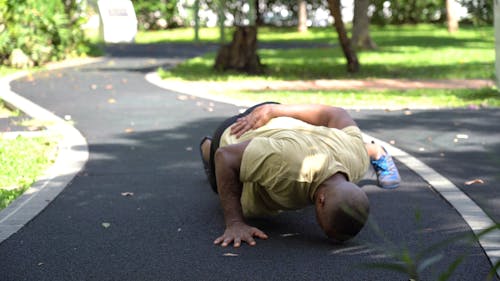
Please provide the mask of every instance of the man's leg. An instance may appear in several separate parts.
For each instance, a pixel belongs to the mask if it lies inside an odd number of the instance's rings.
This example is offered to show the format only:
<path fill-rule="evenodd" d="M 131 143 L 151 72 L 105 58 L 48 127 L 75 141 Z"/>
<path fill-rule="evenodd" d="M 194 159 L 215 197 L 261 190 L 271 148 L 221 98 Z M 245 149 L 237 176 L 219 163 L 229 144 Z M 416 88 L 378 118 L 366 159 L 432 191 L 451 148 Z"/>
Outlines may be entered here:
<path fill-rule="evenodd" d="M 401 179 L 397 168 L 392 158 L 383 147 L 378 144 L 372 143 L 365 143 L 366 148 L 372 165 L 377 175 L 378 185 L 383 188 L 388 189 L 393 189 L 399 187 Z"/>

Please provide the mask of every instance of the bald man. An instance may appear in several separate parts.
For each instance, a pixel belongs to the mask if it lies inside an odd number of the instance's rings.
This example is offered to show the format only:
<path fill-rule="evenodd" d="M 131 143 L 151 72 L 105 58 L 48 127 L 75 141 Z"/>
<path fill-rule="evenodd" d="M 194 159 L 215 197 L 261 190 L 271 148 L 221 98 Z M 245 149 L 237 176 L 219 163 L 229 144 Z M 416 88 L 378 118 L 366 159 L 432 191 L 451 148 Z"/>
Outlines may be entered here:
<path fill-rule="evenodd" d="M 282 211 L 299 209 L 314 204 L 318 223 L 328 237 L 342 242 L 353 237 L 363 228 L 369 213 L 369 202 L 367 196 L 356 184 L 366 172 L 371 160 L 383 158 L 393 160 L 378 144 L 364 144 L 360 130 L 347 112 L 343 108 L 320 105 L 284 105 L 273 103 L 264 103 L 250 108 L 245 114 L 230 118 L 224 122 L 214 135 L 214 139 L 204 138 L 200 146 L 207 174 L 212 186 L 219 196 L 224 215 L 226 230 L 213 243 L 225 246 L 232 244 L 237 248 L 244 242 L 255 246 L 255 237 L 267 240 L 267 235 L 260 230 L 245 223 L 245 217 L 259 217 L 277 214 Z M 389 188 L 399 184 L 399 174 L 393 180 Z"/>

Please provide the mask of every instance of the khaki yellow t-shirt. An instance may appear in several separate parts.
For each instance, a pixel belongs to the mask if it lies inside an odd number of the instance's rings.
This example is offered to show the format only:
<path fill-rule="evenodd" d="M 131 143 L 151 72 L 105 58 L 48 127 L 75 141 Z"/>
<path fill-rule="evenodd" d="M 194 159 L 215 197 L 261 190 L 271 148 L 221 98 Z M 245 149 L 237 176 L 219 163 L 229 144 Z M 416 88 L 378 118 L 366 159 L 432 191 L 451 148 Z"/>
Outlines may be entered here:
<path fill-rule="evenodd" d="M 220 146 L 224 146 L 252 139 L 244 152 L 240 170 L 240 179 L 243 184 L 241 202 L 244 215 L 249 217 L 273 215 L 283 210 L 290 210 L 302 208 L 313 203 L 314 195 L 319 185 L 334 174 L 340 172 L 344 173 L 350 181 L 356 182 L 361 179 L 368 167 L 369 161 L 364 145 L 359 128 L 355 126 L 347 127 L 341 130 L 319 126 L 314 126 L 293 118 L 281 117 L 273 119 L 266 125 L 258 129 L 247 132 L 238 139 L 229 134 L 229 128 L 222 134 Z"/>

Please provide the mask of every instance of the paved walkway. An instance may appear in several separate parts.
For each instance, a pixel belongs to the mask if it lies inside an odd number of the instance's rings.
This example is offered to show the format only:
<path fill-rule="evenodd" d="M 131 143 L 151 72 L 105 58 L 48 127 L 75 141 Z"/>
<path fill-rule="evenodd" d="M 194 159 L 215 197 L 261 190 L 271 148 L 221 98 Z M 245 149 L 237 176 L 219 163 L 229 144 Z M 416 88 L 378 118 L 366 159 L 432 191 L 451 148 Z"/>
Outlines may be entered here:
<path fill-rule="evenodd" d="M 138 50 L 119 49 L 110 51 L 111 57 L 92 65 L 36 74 L 33 79 L 22 79 L 11 83 L 14 91 L 61 117 L 70 115 L 76 127 L 86 138 L 89 148 L 89 161 L 55 200 L 32 221 L 0 245 L 0 266 L 3 270 L 3 280 L 326 280 L 404 280 L 409 278 L 398 272 L 368 269 L 361 265 L 394 261 L 387 252 L 395 246 L 382 241 L 391 241 L 415 254 L 433 243 L 447 240 L 451 243 L 439 251 L 443 257 L 421 275 L 422 279 L 431 280 L 465 253 L 465 258 L 453 276 L 465 280 L 483 279 L 492 267 L 478 243 L 462 243 L 450 241 L 455 235 L 472 234 L 461 217 L 416 174 L 405 165 L 400 165 L 404 182 L 400 188 L 392 191 L 382 190 L 373 185 L 373 175 L 368 175 L 363 184 L 372 204 L 371 223 L 354 240 L 342 245 L 328 243 L 316 225 L 312 209 L 282 214 L 276 218 L 253 221 L 271 236 L 268 241 L 259 241 L 256 248 L 225 249 L 213 246 L 211 242 L 223 229 L 221 211 L 216 197 L 205 182 L 197 150 L 199 139 L 210 132 L 224 118 L 239 111 L 240 107 L 192 96 L 179 99 L 180 93 L 161 89 L 146 82 L 144 75 L 159 66 L 171 66 L 183 59 L 207 51 L 203 48 L 159 46 Z M 371 135 L 389 141 L 404 149 L 413 147 L 417 155 L 433 167 L 454 167 L 459 160 L 464 170 L 448 169 L 452 177 L 479 177 L 489 183 L 489 179 L 478 174 L 485 167 L 491 167 L 486 173 L 496 180 L 495 158 L 484 160 L 487 155 L 498 155 L 497 123 L 498 111 L 467 111 L 459 112 L 425 111 L 418 112 L 352 111 L 361 127 Z M 493 207 L 498 197 L 498 188 L 493 184 L 483 192 Z M 456 121 L 455 130 L 448 128 L 447 119 Z M 458 140 L 453 148 L 447 140 L 451 135 Z M 485 151 L 475 157 L 469 157 L 482 147 Z M 425 157 L 436 155 L 434 164 Z M 373 225 L 377 225 L 383 232 L 382 238 Z M 470 152 L 464 160 L 462 153 L 465 149 Z M 476 119 L 470 119 L 470 112 L 477 113 Z M 492 207 L 489 213 L 495 216 L 496 209 Z M 484 185 L 472 184 L 475 189 Z M 450 146 L 457 153 L 449 153 Z"/>

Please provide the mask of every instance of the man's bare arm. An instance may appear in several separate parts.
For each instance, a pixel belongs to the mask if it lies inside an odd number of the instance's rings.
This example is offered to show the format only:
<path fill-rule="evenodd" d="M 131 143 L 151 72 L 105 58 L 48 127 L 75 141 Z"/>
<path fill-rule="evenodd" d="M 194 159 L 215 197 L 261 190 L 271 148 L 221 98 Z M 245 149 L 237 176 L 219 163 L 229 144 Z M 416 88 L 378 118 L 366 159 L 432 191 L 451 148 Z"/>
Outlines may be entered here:
<path fill-rule="evenodd" d="M 324 105 L 313 104 L 295 105 L 271 104 L 266 104 L 256 108 L 254 111 L 245 117 L 239 118 L 231 128 L 231 133 L 239 137 L 248 130 L 256 129 L 264 125 L 273 118 L 278 117 L 290 117 L 301 120 L 307 123 L 318 126 L 322 126 L 341 129 L 350 126 L 356 126 L 355 122 L 349 114 L 343 108 Z"/>
<path fill-rule="evenodd" d="M 246 142 L 219 148 L 215 155 L 216 176 L 219 196 L 224 215 L 226 229 L 223 235 L 217 238 L 213 244 L 220 244 L 224 247 L 234 242 L 234 247 L 239 247 L 242 241 L 246 242 L 250 245 L 255 245 L 256 243 L 253 237 L 258 237 L 262 239 L 267 239 L 267 235 L 259 229 L 250 226 L 245 223 L 240 200 L 242 192 L 242 184 L 239 179 L 239 175 L 243 152 L 249 142 Z"/>

